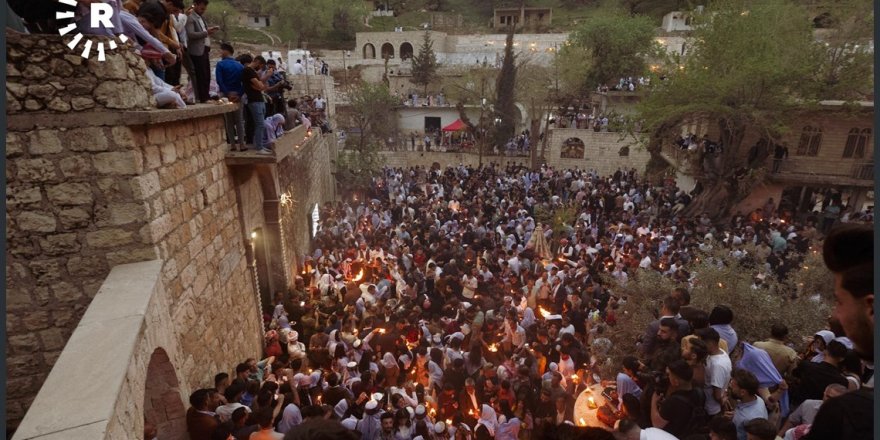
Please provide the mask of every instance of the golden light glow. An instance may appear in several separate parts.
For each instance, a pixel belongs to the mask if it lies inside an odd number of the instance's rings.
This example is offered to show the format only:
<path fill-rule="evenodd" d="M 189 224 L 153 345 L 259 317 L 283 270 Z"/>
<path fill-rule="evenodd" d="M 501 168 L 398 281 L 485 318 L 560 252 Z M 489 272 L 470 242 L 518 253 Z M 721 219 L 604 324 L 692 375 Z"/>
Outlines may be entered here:
<path fill-rule="evenodd" d="M 551 314 L 552 313 L 546 310 L 542 307 L 539 307 L 539 312 L 544 319 L 547 319 Z"/>
<path fill-rule="evenodd" d="M 357 275 L 352 280 L 352 282 L 359 282 L 364 276 L 364 271 L 362 268 Z"/>
<path fill-rule="evenodd" d="M 579 418 L 579 426 L 587 426 L 587 424 L 584 418 Z"/>
<path fill-rule="evenodd" d="M 493 343 L 488 346 L 488 350 L 491 352 L 498 352 L 498 348 L 497 344 Z"/>
<path fill-rule="evenodd" d="M 255 231 L 254 230 L 251 234 L 251 239 L 256 239 L 257 237 L 257 232 Z"/>
<path fill-rule="evenodd" d="M 588 406 L 590 409 L 594 409 L 598 408 L 598 407 L 593 397 L 591 395 L 588 399 Z"/>

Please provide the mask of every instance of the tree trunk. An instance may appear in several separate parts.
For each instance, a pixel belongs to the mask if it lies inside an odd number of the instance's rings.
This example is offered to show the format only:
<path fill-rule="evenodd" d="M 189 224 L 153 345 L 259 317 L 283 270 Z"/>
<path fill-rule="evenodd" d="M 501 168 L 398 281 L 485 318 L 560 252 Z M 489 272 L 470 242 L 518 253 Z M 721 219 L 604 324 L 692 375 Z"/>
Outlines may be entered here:
<path fill-rule="evenodd" d="M 730 210 L 748 194 L 741 194 L 738 189 L 737 180 L 734 176 L 740 161 L 739 152 L 745 132 L 745 126 L 737 120 L 719 120 L 720 142 L 723 147 L 720 157 L 715 154 L 702 154 L 699 162 L 702 166 L 702 174 L 696 176 L 698 181 L 702 183 L 703 189 L 681 213 L 687 216 L 692 216 L 706 213 L 715 221 L 722 221 L 729 217 Z"/>

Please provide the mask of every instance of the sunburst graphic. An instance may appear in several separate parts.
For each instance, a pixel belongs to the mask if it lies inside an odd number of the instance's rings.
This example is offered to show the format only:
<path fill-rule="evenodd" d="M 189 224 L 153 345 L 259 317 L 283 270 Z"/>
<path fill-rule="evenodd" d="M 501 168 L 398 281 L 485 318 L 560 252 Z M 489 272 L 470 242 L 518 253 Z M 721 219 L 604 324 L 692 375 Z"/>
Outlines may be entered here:
<path fill-rule="evenodd" d="M 96 50 L 98 54 L 98 61 L 106 61 L 105 50 L 105 43 L 100 41 L 96 44 L 90 39 L 86 39 L 81 56 L 83 58 L 88 59 L 91 54 L 93 46 L 96 46 Z M 55 19 L 60 20 L 74 20 L 74 11 L 56 11 Z M 84 37 L 83 33 L 77 32 L 72 39 L 67 45 L 71 50 L 75 50 Z M 62 37 L 76 30 L 76 24 L 72 22 L 66 26 L 59 29 L 59 33 Z M 57 0 L 59 3 L 73 7 L 77 7 L 77 0 Z M 108 43 L 109 50 L 115 50 L 117 47 L 117 42 L 112 38 Z M 117 38 L 123 44 L 129 40 L 124 34 L 120 34 Z"/>

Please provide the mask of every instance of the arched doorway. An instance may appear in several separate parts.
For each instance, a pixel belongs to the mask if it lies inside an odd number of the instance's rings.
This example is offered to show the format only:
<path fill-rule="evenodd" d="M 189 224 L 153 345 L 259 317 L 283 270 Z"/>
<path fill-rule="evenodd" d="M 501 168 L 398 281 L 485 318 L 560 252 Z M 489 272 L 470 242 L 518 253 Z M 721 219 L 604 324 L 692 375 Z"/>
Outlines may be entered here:
<path fill-rule="evenodd" d="M 403 61 L 413 58 L 414 52 L 413 45 L 407 42 L 401 44 L 399 51 L 400 55 L 400 59 Z"/>
<path fill-rule="evenodd" d="M 394 58 L 394 48 L 392 44 L 390 43 L 384 43 L 381 47 L 381 55 L 382 59 L 389 59 Z"/>
<path fill-rule="evenodd" d="M 585 145 L 581 139 L 573 137 L 569 138 L 563 143 L 560 156 L 561 158 L 578 159 L 583 159 L 585 151 Z"/>
<path fill-rule="evenodd" d="M 180 396 L 179 383 L 173 366 L 165 350 L 160 347 L 155 349 L 150 358 L 145 382 L 144 403 L 144 422 L 153 425 L 156 429 L 158 438 L 164 439 L 184 440 L 188 438 L 186 430 L 186 410 Z"/>
<path fill-rule="evenodd" d="M 374 59 L 376 58 L 376 54 L 375 47 L 370 43 L 368 43 L 364 45 L 363 50 L 363 58 L 366 59 Z"/>

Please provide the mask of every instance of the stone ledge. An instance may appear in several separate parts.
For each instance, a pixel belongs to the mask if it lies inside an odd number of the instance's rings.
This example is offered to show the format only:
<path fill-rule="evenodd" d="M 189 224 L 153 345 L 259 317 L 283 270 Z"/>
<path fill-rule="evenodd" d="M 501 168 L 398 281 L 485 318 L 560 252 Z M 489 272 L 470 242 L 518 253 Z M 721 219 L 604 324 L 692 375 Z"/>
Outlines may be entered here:
<path fill-rule="evenodd" d="M 161 260 L 115 266 L 111 271 L 66 345 L 15 434 L 13 440 L 40 439 L 103 439 L 98 433 L 105 433 L 117 410 L 117 399 L 127 378 L 129 366 L 144 328 L 148 305 L 155 292 L 160 291 Z"/>
<path fill-rule="evenodd" d="M 312 134 L 307 134 L 304 126 L 300 125 L 287 132 L 276 141 L 275 146 L 275 154 L 271 155 L 259 154 L 255 151 L 238 152 L 232 151 L 227 151 L 225 161 L 228 166 L 239 166 L 261 164 L 276 164 L 281 162 L 287 157 L 293 155 L 297 157 L 312 148 L 316 145 L 315 139 L 321 137 L 320 128 L 313 127 L 308 131 Z M 335 136 L 335 134 L 330 134 L 330 136 Z"/>
<path fill-rule="evenodd" d="M 235 111 L 239 104 L 198 104 L 189 106 L 184 109 L 159 109 L 143 111 L 101 111 L 61 114 L 53 113 L 36 113 L 7 115 L 7 130 L 12 131 L 30 131 L 39 128 L 77 128 L 93 126 L 130 126 L 155 124 L 195 119 L 224 114 Z"/>

